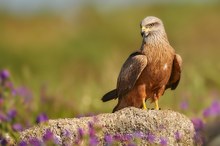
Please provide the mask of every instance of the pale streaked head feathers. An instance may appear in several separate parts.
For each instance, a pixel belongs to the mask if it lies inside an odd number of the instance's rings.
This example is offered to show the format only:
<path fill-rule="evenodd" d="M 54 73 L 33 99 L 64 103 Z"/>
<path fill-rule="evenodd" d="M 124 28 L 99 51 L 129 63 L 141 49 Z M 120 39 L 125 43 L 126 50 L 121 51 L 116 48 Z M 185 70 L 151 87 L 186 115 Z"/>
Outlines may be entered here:
<path fill-rule="evenodd" d="M 156 33 L 164 35 L 162 34 L 166 34 L 164 29 L 163 22 L 158 18 L 153 16 L 149 16 L 145 18 L 141 21 L 140 27 L 141 25 L 141 34 L 143 37 L 147 37 L 150 34 Z"/>

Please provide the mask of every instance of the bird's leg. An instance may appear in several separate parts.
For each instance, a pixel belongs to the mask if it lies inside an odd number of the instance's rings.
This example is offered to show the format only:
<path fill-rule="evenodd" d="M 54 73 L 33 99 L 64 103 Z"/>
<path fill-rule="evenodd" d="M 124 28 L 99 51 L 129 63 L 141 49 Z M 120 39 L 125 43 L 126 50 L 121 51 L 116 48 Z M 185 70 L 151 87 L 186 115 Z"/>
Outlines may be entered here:
<path fill-rule="evenodd" d="M 158 99 L 156 99 L 155 102 L 155 109 L 158 110 L 159 110 Z"/>
<path fill-rule="evenodd" d="M 147 109 L 145 101 L 145 98 L 142 99 L 143 109 Z"/>
<path fill-rule="evenodd" d="M 155 106 L 155 110 L 159 110 L 158 99 L 158 98 L 157 94 L 154 94 L 154 100 Z"/>

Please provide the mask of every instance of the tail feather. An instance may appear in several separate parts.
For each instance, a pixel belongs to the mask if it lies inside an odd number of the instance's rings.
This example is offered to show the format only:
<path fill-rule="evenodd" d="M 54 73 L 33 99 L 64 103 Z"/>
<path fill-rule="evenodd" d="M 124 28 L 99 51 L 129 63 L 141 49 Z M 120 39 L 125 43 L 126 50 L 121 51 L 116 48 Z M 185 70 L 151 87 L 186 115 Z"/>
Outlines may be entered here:
<path fill-rule="evenodd" d="M 106 102 L 113 99 L 117 98 L 117 90 L 115 89 L 111 91 L 110 91 L 103 96 L 101 100 L 104 102 Z"/>

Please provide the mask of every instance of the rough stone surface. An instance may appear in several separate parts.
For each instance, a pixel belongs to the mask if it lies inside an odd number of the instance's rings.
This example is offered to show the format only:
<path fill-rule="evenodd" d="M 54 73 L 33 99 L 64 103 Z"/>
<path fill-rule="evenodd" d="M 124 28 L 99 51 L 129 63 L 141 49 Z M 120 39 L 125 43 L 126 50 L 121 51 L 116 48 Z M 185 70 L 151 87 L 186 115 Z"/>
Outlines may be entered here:
<path fill-rule="evenodd" d="M 195 131 L 192 122 L 185 116 L 179 113 L 175 112 L 171 110 L 144 110 L 131 107 L 120 110 L 115 113 L 106 113 L 91 117 L 74 118 L 70 119 L 64 119 L 50 120 L 46 123 L 35 126 L 20 133 L 20 139 L 26 141 L 27 141 L 34 137 L 41 139 L 47 129 L 50 129 L 55 135 L 60 145 L 69 145 L 73 144 L 76 140 L 78 136 L 78 129 L 81 128 L 85 131 L 88 131 L 88 124 L 89 122 L 93 123 L 95 127 L 99 127 L 98 128 L 97 136 L 99 137 L 99 145 L 106 145 L 104 139 L 104 135 L 108 134 L 111 135 L 123 135 L 127 134 L 136 135 L 141 133 L 146 136 L 140 138 L 138 141 L 139 145 L 145 145 L 160 144 L 161 138 L 165 138 L 167 141 L 167 145 L 190 146 L 195 145 L 194 138 Z M 149 133 L 154 136 L 153 140 L 148 138 Z M 68 135 L 67 137 L 66 131 L 68 131 Z"/>

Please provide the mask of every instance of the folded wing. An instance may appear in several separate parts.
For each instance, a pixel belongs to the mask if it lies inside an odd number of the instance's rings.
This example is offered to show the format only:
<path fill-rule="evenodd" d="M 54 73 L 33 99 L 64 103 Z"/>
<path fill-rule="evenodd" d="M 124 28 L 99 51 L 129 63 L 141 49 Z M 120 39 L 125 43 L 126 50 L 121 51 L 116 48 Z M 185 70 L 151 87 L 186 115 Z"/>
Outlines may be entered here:
<path fill-rule="evenodd" d="M 119 99 L 121 97 L 130 91 L 134 86 L 139 77 L 144 69 L 147 65 L 147 57 L 139 52 L 135 52 L 131 54 L 125 62 L 122 67 L 117 81 L 117 91 Z"/>
<path fill-rule="evenodd" d="M 173 63 L 171 74 L 168 84 L 166 85 L 166 89 L 169 88 L 171 88 L 171 90 L 177 89 L 176 88 L 178 85 L 181 77 L 182 63 L 182 59 L 180 55 L 176 54 L 174 58 Z"/>

